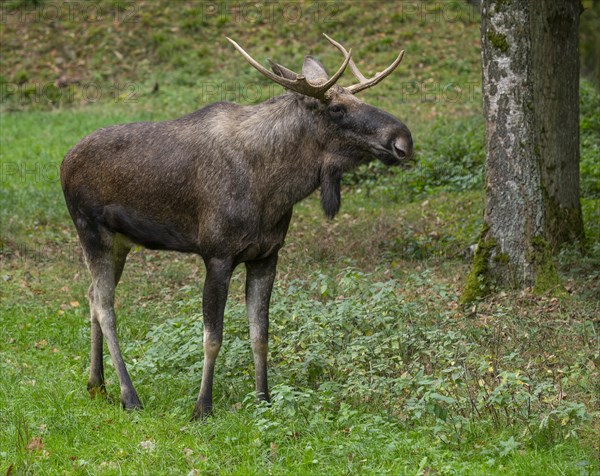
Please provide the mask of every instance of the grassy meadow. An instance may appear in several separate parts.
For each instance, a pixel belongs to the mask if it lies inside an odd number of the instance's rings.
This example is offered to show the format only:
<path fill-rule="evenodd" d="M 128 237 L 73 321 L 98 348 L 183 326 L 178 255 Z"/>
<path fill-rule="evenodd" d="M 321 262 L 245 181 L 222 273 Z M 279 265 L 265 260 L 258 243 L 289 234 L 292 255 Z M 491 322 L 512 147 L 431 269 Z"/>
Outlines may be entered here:
<path fill-rule="evenodd" d="M 231 2 L 108 1 L 68 3 L 19 0 L 0 5 L 0 56 L 0 474 L 70 475 L 365 474 L 591 475 L 600 473 L 598 403 L 599 385 L 600 243 L 600 93 L 584 79 L 581 84 L 582 202 L 587 242 L 562 249 L 555 257 L 562 285 L 543 296 L 528 290 L 502 290 L 466 308 L 457 304 L 470 264 L 469 247 L 476 242 L 482 226 L 484 153 L 478 13 L 463 2 L 295 2 L 248 5 Z M 324 218 L 317 193 L 297 205 L 280 262 L 272 300 L 269 366 L 272 404 L 258 404 L 253 396 L 254 374 L 245 313 L 243 266 L 234 274 L 225 319 L 225 337 L 215 373 L 215 415 L 206 422 L 189 422 L 203 371 L 201 297 L 204 268 L 198 256 L 133 249 L 117 292 L 116 310 L 123 353 L 145 409 L 132 413 L 122 412 L 112 363 L 105 350 L 108 398 L 91 400 L 86 390 L 89 359 L 89 307 L 85 296 L 90 280 L 61 191 L 58 166 L 68 149 L 96 128 L 118 123 L 173 118 L 220 99 L 251 105 L 281 92 L 247 64 L 223 38 L 229 35 L 263 63 L 267 57 L 298 71 L 305 53 L 319 56 L 330 71 L 338 68 L 342 56 L 324 40 L 323 31 L 352 49 L 359 66 L 368 76 L 386 67 L 401 48 L 407 51 L 399 70 L 360 98 L 403 119 L 412 132 L 419 157 L 413 170 L 387 169 L 376 162 L 345 176 L 340 214 L 331 222 Z M 348 71 L 340 84 L 352 83 Z"/>

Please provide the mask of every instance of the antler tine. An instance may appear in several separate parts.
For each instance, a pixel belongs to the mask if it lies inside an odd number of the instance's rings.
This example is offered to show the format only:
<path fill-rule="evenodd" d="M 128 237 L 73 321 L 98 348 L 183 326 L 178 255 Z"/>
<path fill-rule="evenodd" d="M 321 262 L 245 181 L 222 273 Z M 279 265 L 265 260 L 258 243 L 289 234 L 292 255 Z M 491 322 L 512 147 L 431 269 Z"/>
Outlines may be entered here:
<path fill-rule="evenodd" d="M 287 88 L 289 88 L 297 82 L 287 79 L 277 75 L 264 67 L 250 56 L 242 47 L 229 37 L 225 37 L 242 55 L 248 62 L 262 74 L 277 83 Z"/>
<path fill-rule="evenodd" d="M 402 60 L 404 55 L 404 50 L 402 50 L 394 62 L 383 71 L 368 79 L 359 71 L 354 61 L 350 61 L 350 69 L 359 81 L 359 83 L 348 87 L 346 89 L 353 94 L 376 85 L 395 70 Z M 328 41 L 345 55 L 346 55 L 346 50 L 342 45 L 331 38 L 328 35 L 324 34 Z"/>
<path fill-rule="evenodd" d="M 345 56 L 344 61 L 338 70 L 325 84 L 320 87 L 323 88 L 323 92 L 325 92 L 333 86 L 338 80 L 344 72 L 346 68 L 352 60 L 351 58 L 352 50 L 351 48 Z"/>
<path fill-rule="evenodd" d="M 395 70 L 402 60 L 405 53 L 403 49 L 399 54 L 395 61 L 387 68 L 383 71 L 377 74 L 366 82 L 353 85 L 347 88 L 346 89 L 353 94 L 376 85 Z"/>
<path fill-rule="evenodd" d="M 361 82 L 368 81 L 360 71 L 354 61 L 355 60 L 351 60 L 349 64 L 351 71 L 357 79 Z M 334 46 L 345 56 L 347 55 L 347 52 L 343 45 L 329 37 L 327 34 L 323 33 L 327 40 Z"/>
<path fill-rule="evenodd" d="M 314 97 L 321 100 L 325 98 L 325 92 L 334 85 L 343 73 L 351 60 L 351 50 L 344 54 L 345 58 L 344 62 L 335 74 L 327 81 L 321 84 L 312 84 L 303 76 L 296 73 L 297 79 L 289 79 L 275 74 L 264 67 L 250 56 L 246 51 L 233 40 L 226 36 L 226 38 L 242 55 L 250 64 L 262 74 L 278 84 L 288 89 L 310 97 Z"/>

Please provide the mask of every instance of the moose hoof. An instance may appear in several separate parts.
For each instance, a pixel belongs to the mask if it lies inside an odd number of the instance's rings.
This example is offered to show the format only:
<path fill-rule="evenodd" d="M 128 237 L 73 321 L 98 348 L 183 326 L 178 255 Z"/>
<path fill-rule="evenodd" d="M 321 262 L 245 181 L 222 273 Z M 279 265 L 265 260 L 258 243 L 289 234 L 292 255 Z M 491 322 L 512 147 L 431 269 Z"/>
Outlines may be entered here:
<path fill-rule="evenodd" d="M 88 382 L 87 387 L 87 389 L 91 399 L 94 399 L 98 397 L 101 398 L 107 398 L 107 392 L 104 383 L 98 384 Z"/>
<path fill-rule="evenodd" d="M 121 402 L 122 406 L 125 411 L 130 412 L 138 411 L 143 409 L 143 405 L 139 402 L 135 403 L 129 403 Z"/>
<path fill-rule="evenodd" d="M 257 400 L 260 402 L 264 402 L 269 403 L 271 402 L 270 397 L 268 392 L 265 393 L 261 392 L 257 394 Z"/>
<path fill-rule="evenodd" d="M 123 395 L 121 397 L 121 402 L 123 409 L 127 411 L 131 411 L 142 410 L 143 406 L 140 401 L 136 394 L 127 397 Z"/>
<path fill-rule="evenodd" d="M 206 422 L 213 415 L 212 410 L 208 410 L 208 411 L 198 413 L 194 412 L 190 420 L 192 422 Z"/>
<path fill-rule="evenodd" d="M 197 404 L 195 408 L 192 416 L 191 421 L 205 421 L 213 414 L 212 409 L 212 405 L 207 405 Z"/>

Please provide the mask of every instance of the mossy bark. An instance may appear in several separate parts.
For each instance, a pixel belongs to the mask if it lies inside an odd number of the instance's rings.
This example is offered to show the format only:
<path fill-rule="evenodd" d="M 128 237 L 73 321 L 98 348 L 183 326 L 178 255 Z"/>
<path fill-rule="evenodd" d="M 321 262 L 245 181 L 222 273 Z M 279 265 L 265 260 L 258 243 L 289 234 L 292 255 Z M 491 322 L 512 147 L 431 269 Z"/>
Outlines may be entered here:
<path fill-rule="evenodd" d="M 550 141 L 551 134 L 540 133 L 549 124 L 540 120 L 539 113 L 544 110 L 536 102 L 545 100 L 541 95 L 545 89 L 538 84 L 550 75 L 561 74 L 561 69 L 548 70 L 546 65 L 535 59 L 542 49 L 535 44 L 540 33 L 532 25 L 542 3 L 532 0 L 511 1 L 483 0 L 481 34 L 482 47 L 484 111 L 486 126 L 486 201 L 483 231 L 471 270 L 461 300 L 466 304 L 489 291 L 493 283 L 502 287 L 532 287 L 540 293 L 557 284 L 557 274 L 552 258 L 551 245 L 555 242 L 548 239 L 548 199 L 547 188 L 544 183 L 546 166 L 543 157 L 551 146 L 540 141 Z M 559 127 L 556 121 L 551 127 Z M 562 186 L 572 186 L 564 182 Z"/>
<path fill-rule="evenodd" d="M 535 281 L 534 292 L 541 294 L 558 286 L 559 282 L 557 271 L 552 258 L 552 249 L 550 243 L 542 237 L 537 236 L 532 240 L 531 247 L 531 254 L 530 259 L 536 268 L 536 277 Z"/>
<path fill-rule="evenodd" d="M 497 245 L 496 241 L 486 239 L 487 230 L 485 228 L 478 243 L 474 256 L 473 266 L 467 276 L 464 288 L 459 301 L 464 304 L 469 303 L 489 292 L 490 284 L 490 280 L 488 276 L 488 265 L 492 251 Z"/>

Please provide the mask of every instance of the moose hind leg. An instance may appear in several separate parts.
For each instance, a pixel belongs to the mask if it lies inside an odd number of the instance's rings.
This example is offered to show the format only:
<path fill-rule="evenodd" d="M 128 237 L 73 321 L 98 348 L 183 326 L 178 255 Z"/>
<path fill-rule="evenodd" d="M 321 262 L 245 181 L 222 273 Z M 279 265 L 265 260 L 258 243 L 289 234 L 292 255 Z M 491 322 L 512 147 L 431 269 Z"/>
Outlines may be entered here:
<path fill-rule="evenodd" d="M 103 361 L 103 338 L 95 307 L 93 303 L 94 287 L 92 283 L 88 291 L 88 296 L 90 308 L 91 341 L 90 362 L 90 373 L 87 385 L 88 391 L 93 399 L 98 395 L 106 396 L 106 392 Z"/>
<path fill-rule="evenodd" d="M 120 277 L 128 251 L 128 247 L 120 235 L 116 235 L 103 230 L 98 230 L 93 233 L 84 233 L 80 232 L 80 238 L 92 277 L 92 284 L 90 288 L 90 299 L 92 326 L 92 359 L 90 377 L 92 385 L 103 384 L 102 371 L 102 335 L 106 340 L 115 370 L 119 380 L 122 406 L 126 409 L 134 409 L 141 408 L 141 404 L 132 383 L 124 362 L 117 339 L 116 324 L 116 318 L 114 310 L 114 303 L 115 287 Z"/>
<path fill-rule="evenodd" d="M 246 283 L 246 302 L 249 324 L 249 332 L 255 366 L 257 399 L 269 401 L 269 395 L 267 373 L 268 338 L 269 318 L 269 304 L 276 271 L 277 255 L 275 254 L 267 258 L 261 260 L 246 263 L 247 272 Z"/>
<path fill-rule="evenodd" d="M 91 351 L 90 374 L 87 387 L 91 397 L 94 398 L 98 395 L 106 396 L 106 391 L 104 375 L 103 356 L 103 337 L 95 306 L 93 304 L 94 295 L 95 293 L 93 283 L 88 290 L 88 297 L 90 305 L 91 343 Z M 113 241 L 113 257 L 115 286 L 117 285 L 122 273 L 130 246 L 128 242 L 116 235 Z"/>

